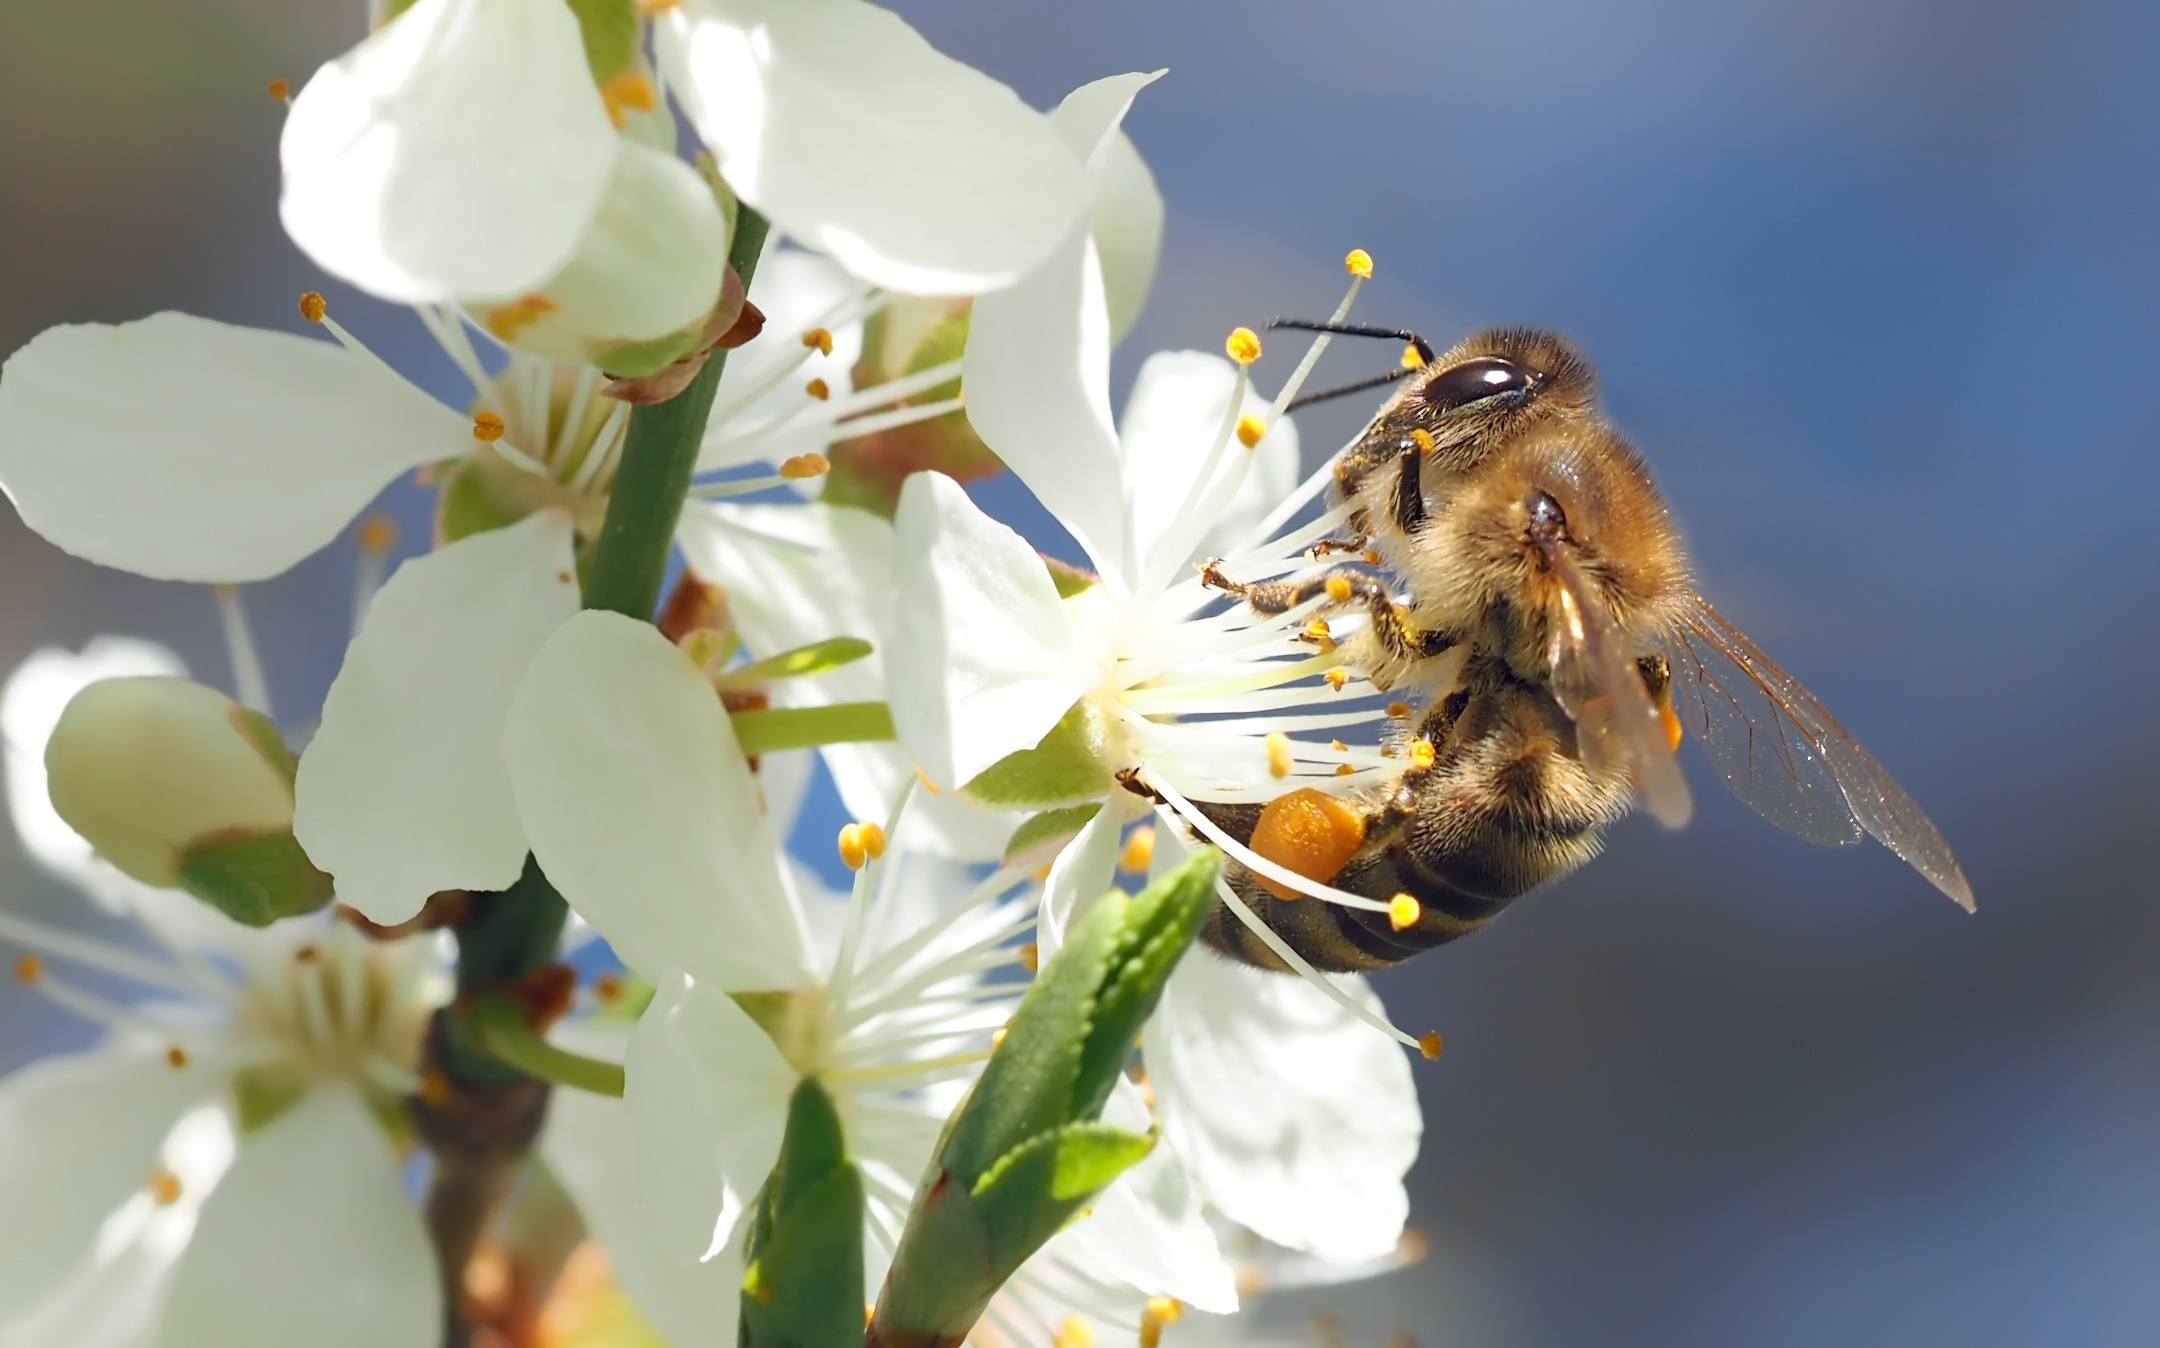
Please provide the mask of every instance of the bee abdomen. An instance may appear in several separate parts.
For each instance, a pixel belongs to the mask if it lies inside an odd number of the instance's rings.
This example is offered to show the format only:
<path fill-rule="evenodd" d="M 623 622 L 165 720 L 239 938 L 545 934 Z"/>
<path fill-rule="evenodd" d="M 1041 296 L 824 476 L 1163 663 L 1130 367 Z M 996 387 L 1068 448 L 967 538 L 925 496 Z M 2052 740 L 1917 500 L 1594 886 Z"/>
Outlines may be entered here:
<path fill-rule="evenodd" d="M 1356 861 L 1331 882 L 1337 887 L 1384 900 L 1408 892 L 1420 904 L 1417 922 L 1396 930 L 1389 914 L 1312 898 L 1286 900 L 1275 897 L 1241 866 L 1226 866 L 1225 879 L 1254 915 L 1290 949 L 1322 972 L 1358 972 L 1386 968 L 1484 927 L 1509 901 L 1480 898 L 1451 888 L 1403 855 L 1385 853 Z M 1202 942 L 1236 961 L 1272 971 L 1289 971 L 1289 963 L 1225 903 L 1218 903 L 1201 935 Z"/>

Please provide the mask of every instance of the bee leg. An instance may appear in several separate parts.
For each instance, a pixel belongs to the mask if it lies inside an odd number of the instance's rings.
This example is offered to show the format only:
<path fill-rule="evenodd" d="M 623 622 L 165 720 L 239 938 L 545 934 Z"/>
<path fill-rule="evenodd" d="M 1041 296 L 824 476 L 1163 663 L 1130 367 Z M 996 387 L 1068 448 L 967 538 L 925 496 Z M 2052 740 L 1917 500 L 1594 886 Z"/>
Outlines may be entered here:
<path fill-rule="evenodd" d="M 1221 572 L 1221 559 L 1213 559 L 1202 567 L 1202 584 L 1242 599 L 1256 612 L 1275 616 L 1324 595 L 1336 610 L 1361 602 L 1369 614 L 1375 635 L 1387 653 L 1408 661 L 1443 653 L 1458 643 L 1454 633 L 1418 628 L 1408 609 L 1393 602 L 1386 587 L 1374 577 L 1346 568 L 1339 568 L 1306 579 L 1251 583 L 1235 582 Z"/>
<path fill-rule="evenodd" d="M 1422 527 L 1427 516 L 1421 481 L 1422 452 L 1413 447 L 1399 455 L 1399 475 L 1392 504 L 1392 510 L 1396 523 L 1406 534 L 1414 533 Z"/>
<path fill-rule="evenodd" d="M 1369 560 L 1372 555 L 1368 552 L 1369 538 L 1362 536 L 1322 538 L 1307 549 L 1307 555 L 1315 559 L 1338 553 L 1357 553 L 1366 554 Z"/>

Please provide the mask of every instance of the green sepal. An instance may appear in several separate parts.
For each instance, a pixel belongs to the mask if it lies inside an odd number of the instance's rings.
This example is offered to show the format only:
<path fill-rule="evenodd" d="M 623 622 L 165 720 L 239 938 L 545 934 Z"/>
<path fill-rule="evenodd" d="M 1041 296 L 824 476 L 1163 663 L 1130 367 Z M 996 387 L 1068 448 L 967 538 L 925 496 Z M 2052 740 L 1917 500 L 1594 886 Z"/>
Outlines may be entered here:
<path fill-rule="evenodd" d="M 590 350 L 589 363 L 613 376 L 635 378 L 655 373 L 698 350 L 706 339 L 707 318 L 701 317 L 675 331 L 651 338 L 618 341 L 595 346 Z"/>
<path fill-rule="evenodd" d="M 775 679 L 816 676 L 868 657 L 874 649 L 870 642 L 856 637 L 835 637 L 793 649 L 724 672 L 715 682 L 724 689 L 747 687 Z"/>
<path fill-rule="evenodd" d="M 1023 821 L 1007 841 L 1000 862 L 1003 867 L 1038 865 L 1048 862 L 1095 817 L 1102 807 L 1099 801 L 1086 804 L 1045 811 Z"/>
<path fill-rule="evenodd" d="M 286 917 L 316 911 L 328 903 L 333 895 L 332 879 L 315 867 L 289 831 L 273 833 L 217 833 L 191 843 L 178 859 L 177 878 L 180 887 L 236 921 L 260 928 Z"/>
<path fill-rule="evenodd" d="M 231 723 L 261 756 L 265 762 L 282 776 L 287 786 L 291 787 L 296 781 L 297 763 L 274 722 L 262 713 L 235 705 L 230 714 Z"/>
<path fill-rule="evenodd" d="M 587 61 L 596 85 L 601 84 L 630 69 L 639 55 L 640 21 L 634 0 L 566 0 L 579 23 Z"/>
<path fill-rule="evenodd" d="M 1042 560 L 1060 599 L 1070 599 L 1085 592 L 1100 582 L 1099 576 L 1080 567 L 1043 554 Z"/>
<path fill-rule="evenodd" d="M 1115 787 L 1108 724 L 1101 712 L 1085 701 L 1075 704 L 1033 748 L 1017 751 L 995 762 L 961 787 L 964 794 L 987 807 L 1010 809 L 1054 807 L 1092 798 L 1099 799 Z"/>
<path fill-rule="evenodd" d="M 843 1125 L 828 1095 L 814 1078 L 805 1078 L 793 1094 L 780 1156 L 754 1210 L 741 1297 L 739 1343 L 745 1348 L 858 1348 L 862 1344 L 864 1187 L 860 1171 L 847 1157 Z"/>

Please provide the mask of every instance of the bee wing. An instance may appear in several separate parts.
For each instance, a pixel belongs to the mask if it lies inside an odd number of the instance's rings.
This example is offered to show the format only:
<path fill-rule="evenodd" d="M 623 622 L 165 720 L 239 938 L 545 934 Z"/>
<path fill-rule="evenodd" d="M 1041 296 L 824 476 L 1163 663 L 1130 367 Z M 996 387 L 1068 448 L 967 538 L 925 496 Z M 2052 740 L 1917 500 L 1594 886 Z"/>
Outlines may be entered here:
<path fill-rule="evenodd" d="M 1602 599 L 1595 598 L 1567 543 L 1557 543 L 1544 551 L 1562 593 L 1563 619 L 1548 639 L 1555 694 L 1575 725 L 1586 762 L 1624 765 L 1650 813 L 1669 829 L 1683 827 L 1692 813 L 1692 802 L 1663 723 L 1627 645 L 1613 629 Z"/>
<path fill-rule="evenodd" d="M 1975 907 L 1971 888 L 1945 839 L 1913 800 L 1812 695 L 1699 596 L 1668 646 L 1674 680 L 1687 692 L 1689 716 L 1706 753 L 1735 794 L 1765 818 L 1801 838 L 1828 845 L 1848 845 L 1870 833 L 1968 911 Z"/>

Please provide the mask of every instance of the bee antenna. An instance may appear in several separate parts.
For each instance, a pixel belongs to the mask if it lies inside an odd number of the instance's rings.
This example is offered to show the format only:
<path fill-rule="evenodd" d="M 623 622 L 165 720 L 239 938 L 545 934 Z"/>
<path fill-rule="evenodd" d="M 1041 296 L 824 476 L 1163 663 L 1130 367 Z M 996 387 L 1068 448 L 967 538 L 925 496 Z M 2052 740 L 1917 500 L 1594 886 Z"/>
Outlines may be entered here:
<path fill-rule="evenodd" d="M 1386 373 L 1347 384 L 1314 392 L 1302 394 L 1291 401 L 1283 408 L 1286 414 L 1308 405 L 1391 384 L 1413 371 L 1408 368 L 1399 367 Z"/>
<path fill-rule="evenodd" d="M 1331 334 L 1402 341 L 1408 344 L 1417 352 L 1421 363 L 1430 364 L 1435 358 L 1434 350 L 1424 338 L 1412 330 L 1387 328 L 1378 326 L 1276 317 L 1267 321 L 1266 327 L 1270 329 L 1281 328 Z"/>

